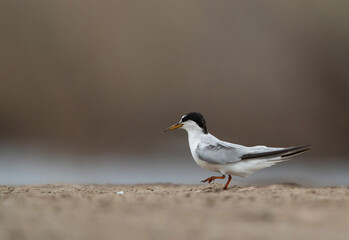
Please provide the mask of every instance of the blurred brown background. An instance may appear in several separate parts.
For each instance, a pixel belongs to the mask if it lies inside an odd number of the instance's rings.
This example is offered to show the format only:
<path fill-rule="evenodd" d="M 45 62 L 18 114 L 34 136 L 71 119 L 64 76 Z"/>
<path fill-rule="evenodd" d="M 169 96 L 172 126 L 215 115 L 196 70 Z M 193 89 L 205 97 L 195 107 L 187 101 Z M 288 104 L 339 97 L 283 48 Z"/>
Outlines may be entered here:
<path fill-rule="evenodd" d="M 85 153 L 113 152 L 127 154 L 152 154 L 177 144 L 187 153 L 187 141 L 184 132 L 161 134 L 162 129 L 179 120 L 181 116 L 190 111 L 198 111 L 204 114 L 210 132 L 222 139 L 246 145 L 290 146 L 309 143 L 314 145 L 313 156 L 344 156 L 348 154 L 349 116 L 349 1 L 227 1 L 153 1 L 118 1 L 112 0 L 90 1 L 84 0 L 22 1 L 13 0 L 0 2 L 0 142 L 64 149 Z M 176 154 L 175 150 L 167 154 Z"/>

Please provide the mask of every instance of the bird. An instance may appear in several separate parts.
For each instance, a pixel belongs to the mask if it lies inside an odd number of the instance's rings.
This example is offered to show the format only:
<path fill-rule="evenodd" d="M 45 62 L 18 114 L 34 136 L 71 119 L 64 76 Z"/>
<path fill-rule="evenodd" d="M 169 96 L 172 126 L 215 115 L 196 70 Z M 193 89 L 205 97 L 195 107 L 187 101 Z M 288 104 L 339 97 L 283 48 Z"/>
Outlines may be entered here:
<path fill-rule="evenodd" d="M 261 169 L 272 166 L 277 163 L 282 162 L 311 149 L 311 145 L 305 145 L 285 148 L 277 147 L 269 147 L 260 145 L 249 147 L 220 140 L 208 132 L 206 122 L 202 114 L 198 112 L 191 112 L 183 115 L 179 122 L 162 131 L 163 132 L 178 129 L 183 129 L 187 131 L 190 150 L 194 161 L 201 167 L 208 170 L 222 174 L 222 176 L 212 176 L 200 182 L 209 183 L 217 179 L 225 179 L 227 174 L 228 178 L 223 190 L 227 190 L 233 174 L 233 176 L 245 177 Z"/>

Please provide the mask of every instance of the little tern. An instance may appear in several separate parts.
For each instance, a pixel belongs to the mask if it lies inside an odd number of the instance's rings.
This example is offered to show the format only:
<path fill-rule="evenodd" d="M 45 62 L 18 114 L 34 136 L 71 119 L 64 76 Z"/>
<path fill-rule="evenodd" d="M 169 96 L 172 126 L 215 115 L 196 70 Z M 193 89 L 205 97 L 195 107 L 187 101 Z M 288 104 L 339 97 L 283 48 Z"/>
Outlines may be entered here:
<path fill-rule="evenodd" d="M 245 146 L 231 143 L 220 140 L 208 132 L 206 123 L 203 115 L 197 112 L 190 112 L 182 117 L 179 122 L 162 131 L 163 132 L 176 129 L 182 129 L 187 130 L 190 149 L 195 162 L 201 167 L 211 171 L 221 173 L 223 176 L 212 176 L 202 181 L 210 183 L 216 179 L 224 179 L 228 174 L 228 180 L 222 190 L 227 190 L 232 177 L 231 175 L 243 177 L 250 175 L 256 171 L 273 165 L 279 162 L 283 162 L 289 158 L 298 155 L 312 148 L 310 145 L 306 145 L 293 147 L 283 148 L 260 146 L 247 147 Z"/>

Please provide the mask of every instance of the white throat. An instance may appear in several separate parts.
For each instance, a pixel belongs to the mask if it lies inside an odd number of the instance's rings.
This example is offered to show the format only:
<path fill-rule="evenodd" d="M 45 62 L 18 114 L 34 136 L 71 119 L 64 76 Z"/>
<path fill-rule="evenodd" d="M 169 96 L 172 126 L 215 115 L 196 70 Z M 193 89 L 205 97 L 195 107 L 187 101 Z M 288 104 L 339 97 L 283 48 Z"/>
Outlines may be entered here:
<path fill-rule="evenodd" d="M 196 151 L 195 150 L 198 144 L 208 135 L 204 133 L 203 129 L 198 126 L 195 122 L 191 121 L 187 121 L 182 127 L 182 129 L 186 130 L 188 133 L 188 139 L 190 148 L 192 153 Z"/>

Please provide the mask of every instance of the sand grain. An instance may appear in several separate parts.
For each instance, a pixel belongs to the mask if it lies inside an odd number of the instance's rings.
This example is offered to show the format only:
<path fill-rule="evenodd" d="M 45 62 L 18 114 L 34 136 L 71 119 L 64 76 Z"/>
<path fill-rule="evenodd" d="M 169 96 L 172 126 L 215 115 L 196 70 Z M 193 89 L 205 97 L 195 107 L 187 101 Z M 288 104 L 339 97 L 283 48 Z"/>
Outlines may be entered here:
<path fill-rule="evenodd" d="M 13 186 L 0 186 L 0 239 L 34 239 L 38 240 L 45 239 L 148 239 L 284 239 L 348 239 L 349 233 L 349 189 L 345 187 L 306 188 L 293 184 L 277 184 L 260 187 L 250 186 L 233 186 L 227 191 L 221 191 L 222 184 L 194 185 L 177 185 L 165 184 L 143 185 L 83 185 L 51 184 L 49 185 Z"/>

